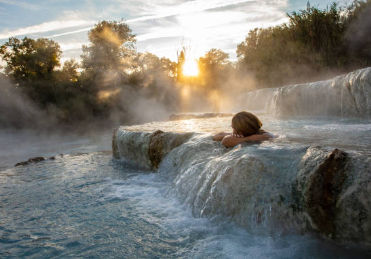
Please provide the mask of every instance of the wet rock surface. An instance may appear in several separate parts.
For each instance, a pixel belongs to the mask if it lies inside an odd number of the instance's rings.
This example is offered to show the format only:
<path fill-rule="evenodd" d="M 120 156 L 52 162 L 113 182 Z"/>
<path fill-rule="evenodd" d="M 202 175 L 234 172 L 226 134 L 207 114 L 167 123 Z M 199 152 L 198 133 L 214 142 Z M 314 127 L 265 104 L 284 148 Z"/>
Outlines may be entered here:
<path fill-rule="evenodd" d="M 307 150 L 300 164 L 295 186 L 294 197 L 297 201 L 295 205 L 300 212 L 303 221 L 308 229 L 312 228 L 325 237 L 340 241 L 346 241 L 371 245 L 371 158 L 366 156 L 359 156 L 356 154 L 348 154 L 343 151 L 337 149 L 330 151 L 317 147 L 312 147 Z"/>
<path fill-rule="evenodd" d="M 195 216 L 218 217 L 229 218 L 237 224 L 250 230 L 255 231 L 286 233 L 292 232 L 301 233 L 312 231 L 330 239 L 363 244 L 371 247 L 371 160 L 370 156 L 317 146 L 309 147 L 276 146 L 272 148 L 259 144 L 239 145 L 231 149 L 226 149 L 218 142 L 212 141 L 211 135 L 187 133 L 175 133 L 159 131 L 151 132 L 131 132 L 120 128 L 115 134 L 113 144 L 114 156 L 118 158 L 127 158 L 151 169 L 155 169 L 173 184 L 172 192 L 191 207 Z"/>
<path fill-rule="evenodd" d="M 156 131 L 150 135 L 150 139 L 148 151 L 148 155 L 151 162 L 151 168 L 157 169 L 162 160 L 163 156 L 165 156 L 168 152 L 186 142 L 194 133 L 176 133 L 178 134 L 167 133 L 160 131 Z"/>
<path fill-rule="evenodd" d="M 170 151 L 187 141 L 195 133 L 174 133 L 164 132 L 159 130 L 154 132 L 133 132 L 119 129 L 114 132 L 112 144 L 114 158 L 124 158 L 129 159 L 149 169 L 157 169 L 164 156 Z"/>
<path fill-rule="evenodd" d="M 55 158 L 54 156 L 52 157 L 47 158 L 43 157 L 38 157 L 30 158 L 26 161 L 18 162 L 20 163 L 15 164 L 15 167 L 27 165 L 31 163 L 36 163 L 47 160 L 47 159 L 52 160 L 56 159 Z"/>
<path fill-rule="evenodd" d="M 297 187 L 301 195 L 299 204 L 310 217 L 310 223 L 313 228 L 328 236 L 335 236 L 336 232 L 335 218 L 337 209 L 336 204 L 339 198 L 339 194 L 341 193 L 343 184 L 347 176 L 347 166 L 348 154 L 341 150 L 335 149 L 327 153 L 323 152 L 320 148 L 313 147 L 308 149 L 299 166 L 299 170 L 297 178 Z"/>

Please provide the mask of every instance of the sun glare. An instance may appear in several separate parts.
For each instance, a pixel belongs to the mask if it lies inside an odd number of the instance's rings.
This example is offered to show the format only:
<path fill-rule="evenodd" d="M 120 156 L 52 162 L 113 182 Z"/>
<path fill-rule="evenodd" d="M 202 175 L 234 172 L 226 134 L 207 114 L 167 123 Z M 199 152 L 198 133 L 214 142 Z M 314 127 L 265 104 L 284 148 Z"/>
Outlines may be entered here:
<path fill-rule="evenodd" d="M 199 70 L 198 65 L 196 61 L 197 60 L 190 59 L 192 60 L 186 60 L 184 64 L 183 65 L 183 75 L 188 76 L 197 76 L 199 74 Z"/>

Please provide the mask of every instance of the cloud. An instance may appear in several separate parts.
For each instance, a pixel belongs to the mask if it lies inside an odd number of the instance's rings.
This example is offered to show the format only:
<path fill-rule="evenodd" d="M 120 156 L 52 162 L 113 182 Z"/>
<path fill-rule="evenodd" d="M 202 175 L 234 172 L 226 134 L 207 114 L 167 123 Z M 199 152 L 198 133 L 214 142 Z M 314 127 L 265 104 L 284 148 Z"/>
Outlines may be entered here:
<path fill-rule="evenodd" d="M 287 22 L 287 17 L 285 13 L 282 9 L 286 6 L 287 1 L 257 1 L 241 2 L 234 1 L 235 5 L 220 5 L 216 2 L 213 8 L 206 8 L 200 7 L 198 12 L 188 12 L 186 9 L 182 14 L 178 14 L 175 18 L 171 17 L 160 18 L 156 20 L 156 26 L 147 26 L 147 29 L 137 35 L 138 42 L 142 47 L 146 46 L 145 41 L 149 41 L 146 50 L 158 55 L 159 53 L 164 54 L 161 50 L 165 48 L 169 49 L 174 42 L 169 43 L 168 39 L 176 37 L 180 41 L 187 42 L 186 45 L 192 48 L 188 54 L 194 57 L 198 57 L 203 55 L 212 48 L 218 48 L 231 53 L 231 49 L 244 40 L 250 29 L 273 26 Z M 141 27 L 145 27 L 146 22 L 142 22 Z M 171 59 L 175 60 L 176 57 L 174 53 Z M 152 51 L 148 49 L 148 45 L 152 47 Z M 234 59 L 235 53 L 230 59 Z"/>
<path fill-rule="evenodd" d="M 52 35 L 46 36 L 46 38 L 51 38 L 63 36 L 77 33 L 89 31 L 92 27 L 93 29 L 92 25 L 91 27 L 81 29 L 67 32 L 63 33 L 54 34 Z"/>
<path fill-rule="evenodd" d="M 41 24 L 28 27 L 22 28 L 12 31 L 3 31 L 0 35 L 0 39 L 6 39 L 12 37 L 23 35 L 28 35 L 36 33 L 40 33 L 45 32 L 58 30 L 63 29 L 76 27 L 94 23 L 94 21 L 78 20 L 71 20 L 69 21 L 58 21 L 46 22 Z"/>
<path fill-rule="evenodd" d="M 74 43 L 60 43 L 60 46 L 62 51 L 66 51 L 80 49 L 83 47 L 81 46 L 87 43 L 85 42 L 78 42 Z"/>
<path fill-rule="evenodd" d="M 22 2 L 23 1 L 5 0 L 0 0 L 0 4 L 1 3 L 9 5 L 13 5 L 26 9 L 30 9 L 35 10 L 39 9 L 39 7 L 35 5 L 30 4 Z"/>
<path fill-rule="evenodd" d="M 159 1 L 137 0 L 112 0 L 102 3 L 86 0 L 83 9 L 79 8 L 61 11 L 55 19 L 56 21 L 20 29 L 10 32 L 0 32 L 0 38 L 7 38 L 11 35 L 13 36 L 39 32 L 50 32 L 47 38 L 55 38 L 60 44 L 66 58 L 73 53 L 73 57 L 78 57 L 76 51 L 81 51 L 81 43 L 79 47 L 71 40 L 79 38 L 79 41 L 85 40 L 84 45 L 88 40 L 86 34 L 99 19 L 106 20 L 111 20 L 124 15 L 127 19 L 124 23 L 128 24 L 136 36 L 138 52 L 147 51 L 160 56 L 166 56 L 175 61 L 177 52 L 186 41 L 188 46 L 192 46 L 194 56 L 204 55 L 210 48 L 219 48 L 229 52 L 244 40 L 250 30 L 257 27 L 263 27 L 274 26 L 287 21 L 286 12 L 288 5 L 288 0 L 197 0 L 190 1 L 182 0 L 165 0 Z M 62 23 L 63 18 L 72 22 Z"/>
<path fill-rule="evenodd" d="M 142 7 L 142 13 L 144 9 L 145 10 L 152 10 L 153 15 L 147 15 L 136 18 L 125 20 L 127 21 L 123 21 L 128 24 L 132 24 L 138 22 L 154 20 L 178 15 L 182 15 L 214 9 L 248 2 L 252 2 L 254 0 L 234 0 L 227 2 L 219 0 L 212 1 L 200 0 L 196 1 L 191 1 L 183 3 L 179 5 L 172 6 L 154 5 L 152 9 Z M 93 27 L 88 27 L 83 29 L 57 34 L 52 35 L 48 37 L 57 37 L 72 34 L 78 33 L 90 30 Z M 139 5 L 141 3 L 136 2 L 136 5 Z"/>
<path fill-rule="evenodd" d="M 182 15 L 194 13 L 224 7 L 248 2 L 252 2 L 254 0 L 232 0 L 227 2 L 218 0 L 212 1 L 200 0 L 195 1 L 191 1 L 183 3 L 179 5 L 170 6 L 156 5 L 154 7 L 154 11 L 155 15 L 144 16 L 126 21 L 129 23 L 140 21 L 156 19 L 161 18 L 178 15 Z"/>
<path fill-rule="evenodd" d="M 150 14 L 126 20 L 124 22 L 130 25 L 142 22 L 151 21 L 174 16 L 185 17 L 188 15 L 194 15 L 194 17 L 200 17 L 205 14 L 205 11 L 216 10 L 226 8 L 231 8 L 243 4 L 257 2 L 252 0 L 233 0 L 226 2 L 223 0 L 216 0 L 212 1 L 208 0 L 182 1 L 171 0 L 163 1 L 159 4 L 142 0 L 136 1 L 129 1 L 117 0 L 113 2 L 125 5 L 126 9 L 133 13 L 136 11 L 136 14 Z M 94 24 L 94 21 L 77 20 L 68 22 L 56 21 L 19 29 L 15 31 L 7 32 L 0 34 L 0 39 L 4 39 L 13 36 L 24 35 L 32 33 L 52 31 L 60 29 L 70 28 L 88 24 Z M 158 32 L 158 36 L 152 32 L 147 32 L 146 34 L 138 36 L 137 40 L 147 40 L 156 37 L 170 37 L 179 36 L 180 32 L 176 32 L 174 29 L 168 28 L 161 32 Z M 93 26 L 61 33 L 57 33 L 47 36 L 48 38 L 52 38 L 89 31 L 92 27 Z M 268 0 L 266 1 L 259 1 L 258 5 L 264 4 L 267 2 L 272 5 L 281 6 L 287 4 L 287 0 Z M 216 20 L 215 17 L 211 22 L 215 22 L 218 21 L 223 22 L 224 18 L 219 16 Z M 106 8 L 110 9 L 112 11 L 113 9 L 118 10 L 117 6 L 108 5 Z M 202 25 L 205 21 L 210 23 L 209 19 L 204 18 L 202 23 L 198 18 L 198 24 Z M 67 11 L 68 15 L 76 17 L 76 12 L 72 11 Z M 241 17 L 242 12 L 235 12 L 235 14 Z M 202 13 L 202 15 L 195 16 L 196 13 Z M 192 23 L 192 19 L 187 22 Z M 80 18 L 82 15 L 80 12 L 79 14 Z M 233 18 L 238 20 L 238 17 Z"/>

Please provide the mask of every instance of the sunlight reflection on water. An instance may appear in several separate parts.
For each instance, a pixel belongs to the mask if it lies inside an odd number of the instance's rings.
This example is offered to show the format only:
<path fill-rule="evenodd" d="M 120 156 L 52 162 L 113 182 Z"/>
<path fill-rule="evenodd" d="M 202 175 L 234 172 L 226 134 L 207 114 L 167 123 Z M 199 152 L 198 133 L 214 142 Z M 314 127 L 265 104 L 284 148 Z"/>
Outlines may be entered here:
<path fill-rule="evenodd" d="M 323 146 L 327 146 L 335 148 L 341 148 L 349 151 L 360 152 L 364 154 L 371 154 L 371 121 L 331 119 L 326 118 L 318 119 L 299 118 L 293 119 L 286 119 L 273 117 L 268 115 L 260 114 L 259 117 L 263 124 L 263 129 L 277 136 L 273 141 L 276 145 L 302 145 L 311 146 L 316 145 Z M 138 125 L 123 127 L 124 129 L 132 131 L 144 131 L 151 132 L 157 130 L 161 130 L 165 132 L 195 132 L 213 135 L 219 132 L 231 132 L 231 117 L 218 117 L 216 118 L 192 119 L 175 121 L 155 122 Z"/>

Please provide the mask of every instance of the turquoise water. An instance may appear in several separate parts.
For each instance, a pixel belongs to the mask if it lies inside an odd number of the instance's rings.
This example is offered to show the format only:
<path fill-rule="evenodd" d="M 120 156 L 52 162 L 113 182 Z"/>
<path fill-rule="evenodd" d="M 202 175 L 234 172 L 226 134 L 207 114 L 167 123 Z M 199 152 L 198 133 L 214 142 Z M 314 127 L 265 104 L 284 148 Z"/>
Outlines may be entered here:
<path fill-rule="evenodd" d="M 370 258 L 371 253 L 356 247 L 342 246 L 310 236 L 261 236 L 253 235 L 227 221 L 193 217 L 189 208 L 183 205 L 169 193 L 169 183 L 159 175 L 142 169 L 125 161 L 114 160 L 110 151 L 85 153 L 59 156 L 55 159 L 19 167 L 6 169 L 0 172 L 0 258 L 221 258 Z"/>
<path fill-rule="evenodd" d="M 345 244 L 337 244 L 309 235 L 283 235 L 274 232 L 270 236 L 252 234 L 224 219 L 193 217 L 191 208 L 180 201 L 173 192 L 172 182 L 153 172 L 147 171 L 126 161 L 113 159 L 111 151 L 111 131 L 84 136 L 74 135 L 46 135 L 28 132 L 0 132 L 0 258 L 255 258 L 371 258 L 371 250 Z M 370 140 L 371 122 L 324 120 L 277 120 L 262 116 L 265 129 L 279 136 L 274 141 L 261 144 L 263 148 L 277 148 L 281 146 L 299 148 L 315 144 L 341 148 L 350 152 L 358 152 L 366 155 L 370 154 Z M 172 126 L 179 129 L 188 127 L 200 132 L 228 131 L 230 127 L 230 118 L 217 119 L 191 120 L 166 124 L 150 124 L 144 127 L 150 128 L 164 126 L 170 131 Z M 15 163 L 37 156 L 55 156 L 55 159 L 13 168 Z"/>

